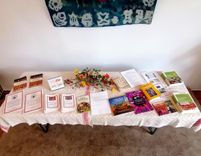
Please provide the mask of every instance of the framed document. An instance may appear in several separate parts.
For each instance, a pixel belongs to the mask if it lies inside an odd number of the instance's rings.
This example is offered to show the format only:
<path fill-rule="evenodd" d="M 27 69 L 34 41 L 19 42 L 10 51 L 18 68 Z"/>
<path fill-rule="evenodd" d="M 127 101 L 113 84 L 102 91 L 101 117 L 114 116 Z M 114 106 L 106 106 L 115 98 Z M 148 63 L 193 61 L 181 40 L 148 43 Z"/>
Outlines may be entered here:
<path fill-rule="evenodd" d="M 42 108 L 42 90 L 38 91 L 36 91 L 31 93 L 25 94 L 25 104 L 24 113 L 31 112 L 39 110 L 43 109 Z"/>
<path fill-rule="evenodd" d="M 16 92 L 16 93 L 9 94 L 6 96 L 5 103 L 4 114 L 17 111 L 23 109 L 23 93 L 21 90 L 20 92 Z"/>
<path fill-rule="evenodd" d="M 61 112 L 68 112 L 76 110 L 75 109 L 75 94 L 62 94 L 61 97 Z"/>
<path fill-rule="evenodd" d="M 48 79 L 48 82 L 49 86 L 52 91 L 57 90 L 63 88 L 64 88 L 64 82 L 62 76 L 57 77 Z"/>
<path fill-rule="evenodd" d="M 46 93 L 45 98 L 45 105 L 44 112 L 46 113 L 56 111 L 59 109 L 59 95 L 57 94 L 51 95 L 47 95 Z"/>

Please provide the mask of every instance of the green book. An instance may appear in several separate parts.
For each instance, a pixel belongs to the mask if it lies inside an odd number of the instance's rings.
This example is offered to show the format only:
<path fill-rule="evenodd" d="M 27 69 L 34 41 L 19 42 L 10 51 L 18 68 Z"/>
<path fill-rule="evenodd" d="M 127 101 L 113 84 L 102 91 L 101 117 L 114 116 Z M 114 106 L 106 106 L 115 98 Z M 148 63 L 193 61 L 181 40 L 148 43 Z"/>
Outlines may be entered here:
<path fill-rule="evenodd" d="M 167 72 L 163 72 L 161 76 L 168 85 L 178 84 L 183 83 L 183 82 L 179 75 L 174 71 L 169 71 Z"/>
<path fill-rule="evenodd" d="M 178 106 L 181 111 L 189 110 L 193 109 L 197 107 L 193 99 L 190 94 L 186 93 L 177 93 L 173 94 L 173 99 L 174 101 Z"/>

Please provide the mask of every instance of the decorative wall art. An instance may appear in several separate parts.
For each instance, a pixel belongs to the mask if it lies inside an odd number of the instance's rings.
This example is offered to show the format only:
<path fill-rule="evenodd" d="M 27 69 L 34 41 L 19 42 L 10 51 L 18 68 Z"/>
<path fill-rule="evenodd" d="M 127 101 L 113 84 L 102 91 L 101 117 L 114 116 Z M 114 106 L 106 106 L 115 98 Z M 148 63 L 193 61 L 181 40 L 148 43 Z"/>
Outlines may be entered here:
<path fill-rule="evenodd" d="M 45 0 L 48 9 L 54 26 L 59 27 L 100 27 L 111 26 L 131 24 L 151 24 L 157 0 Z"/>

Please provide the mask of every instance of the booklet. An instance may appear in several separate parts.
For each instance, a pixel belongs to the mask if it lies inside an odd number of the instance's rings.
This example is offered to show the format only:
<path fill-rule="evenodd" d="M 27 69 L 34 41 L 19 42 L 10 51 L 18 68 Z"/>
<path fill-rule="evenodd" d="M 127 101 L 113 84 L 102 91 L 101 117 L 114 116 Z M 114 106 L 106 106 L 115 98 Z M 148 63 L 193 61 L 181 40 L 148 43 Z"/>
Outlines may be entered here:
<path fill-rule="evenodd" d="M 114 82 L 117 86 L 119 90 L 126 89 L 128 89 L 130 87 L 126 80 L 122 77 L 123 76 L 113 79 Z"/>
<path fill-rule="evenodd" d="M 130 86 L 131 88 L 139 86 L 143 84 L 144 82 L 143 78 L 141 77 L 135 69 L 130 69 L 132 70 L 129 70 L 121 72 L 122 76 L 124 77 Z"/>
<path fill-rule="evenodd" d="M 90 101 L 90 97 L 87 95 L 83 96 L 77 97 L 77 109 L 78 113 L 89 112 L 91 110 Z"/>
<path fill-rule="evenodd" d="M 76 109 L 75 104 L 75 94 L 62 94 L 61 97 L 61 112 L 68 112 L 75 111 L 75 107 Z"/>
<path fill-rule="evenodd" d="M 22 109 L 23 109 L 23 93 L 22 91 L 20 92 L 9 94 L 6 96 L 5 103 L 4 114 L 12 112 L 18 111 Z"/>
<path fill-rule="evenodd" d="M 107 91 L 103 91 L 103 92 L 94 93 L 90 93 L 91 107 L 91 114 L 94 115 L 98 115 L 111 114 L 111 110 L 109 104 L 108 98 L 108 94 Z"/>
<path fill-rule="evenodd" d="M 30 76 L 29 87 L 41 86 L 43 82 L 43 74 L 42 73 L 40 74 L 32 75 Z"/>
<path fill-rule="evenodd" d="M 17 91 L 21 90 L 27 87 L 27 77 L 25 76 L 18 79 L 15 79 L 14 82 L 13 90 L 14 92 Z"/>
<path fill-rule="evenodd" d="M 42 109 L 42 89 L 41 91 L 37 91 L 30 93 L 25 94 L 25 104 L 24 113 L 30 112 L 37 111 Z"/>
<path fill-rule="evenodd" d="M 45 113 L 57 111 L 59 110 L 59 95 L 57 94 L 51 95 L 47 95 L 46 93 L 45 98 L 45 106 L 44 111 Z"/>
<path fill-rule="evenodd" d="M 56 77 L 48 79 L 48 83 L 51 90 L 52 91 L 58 90 L 59 89 L 64 88 L 64 82 L 62 76 L 58 76 L 60 77 Z"/>

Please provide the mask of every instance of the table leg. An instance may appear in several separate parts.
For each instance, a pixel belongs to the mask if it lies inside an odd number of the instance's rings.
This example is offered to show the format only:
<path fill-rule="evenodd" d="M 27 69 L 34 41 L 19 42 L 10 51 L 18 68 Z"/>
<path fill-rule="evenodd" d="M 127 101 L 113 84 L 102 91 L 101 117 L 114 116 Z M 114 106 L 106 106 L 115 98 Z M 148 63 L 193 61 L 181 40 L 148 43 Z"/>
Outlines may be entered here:
<path fill-rule="evenodd" d="M 45 125 L 40 124 L 39 125 L 41 128 L 43 132 L 47 133 L 49 128 L 49 124 L 43 124 Z"/>
<path fill-rule="evenodd" d="M 145 128 L 148 133 L 152 135 L 156 133 L 155 132 L 157 131 L 157 128 L 152 127 L 148 127 L 146 128 Z"/>

